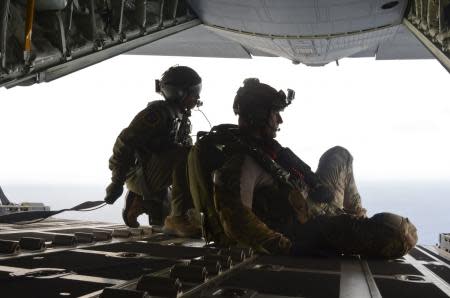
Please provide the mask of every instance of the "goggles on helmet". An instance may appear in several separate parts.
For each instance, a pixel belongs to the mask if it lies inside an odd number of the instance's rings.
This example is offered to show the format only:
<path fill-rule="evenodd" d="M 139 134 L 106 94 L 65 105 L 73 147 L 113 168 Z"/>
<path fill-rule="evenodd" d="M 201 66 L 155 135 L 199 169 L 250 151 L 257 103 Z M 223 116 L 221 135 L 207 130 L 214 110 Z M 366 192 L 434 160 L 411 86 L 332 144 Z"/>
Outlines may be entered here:
<path fill-rule="evenodd" d="M 186 89 L 186 92 L 188 96 L 199 97 L 202 89 L 202 83 L 199 83 L 199 84 L 191 86 Z"/>
<path fill-rule="evenodd" d="M 282 110 L 292 103 L 292 100 L 295 99 L 295 91 L 291 89 L 287 89 L 287 96 L 286 94 L 283 90 L 279 90 L 276 97 L 272 99 L 272 108 L 279 109 L 277 110 Z"/>

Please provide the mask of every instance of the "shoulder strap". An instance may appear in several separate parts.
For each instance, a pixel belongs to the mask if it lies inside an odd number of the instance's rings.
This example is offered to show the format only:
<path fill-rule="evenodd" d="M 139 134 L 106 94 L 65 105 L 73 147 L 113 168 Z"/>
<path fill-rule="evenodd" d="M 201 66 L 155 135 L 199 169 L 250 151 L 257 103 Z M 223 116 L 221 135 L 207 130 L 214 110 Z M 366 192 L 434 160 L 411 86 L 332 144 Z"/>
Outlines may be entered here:
<path fill-rule="evenodd" d="M 184 145 L 192 145 L 192 140 L 190 136 L 191 130 L 191 123 L 189 119 L 190 114 L 183 114 L 176 110 L 176 107 L 164 100 L 151 101 L 153 102 L 148 103 L 147 108 L 156 109 L 167 115 L 168 120 L 167 127 L 169 133 L 167 137 L 174 143 L 178 143 Z"/>
<path fill-rule="evenodd" d="M 290 172 L 277 162 L 268 154 L 254 144 L 244 136 L 238 133 L 234 133 L 233 128 L 237 132 L 239 131 L 237 127 L 231 127 L 232 129 L 226 129 L 222 130 L 222 133 L 226 133 L 229 138 L 234 142 L 240 146 L 245 152 L 255 159 L 257 163 L 273 176 L 276 181 L 281 184 L 289 187 L 293 189 L 302 189 L 305 187 L 304 183 L 300 180 L 291 175 Z"/>

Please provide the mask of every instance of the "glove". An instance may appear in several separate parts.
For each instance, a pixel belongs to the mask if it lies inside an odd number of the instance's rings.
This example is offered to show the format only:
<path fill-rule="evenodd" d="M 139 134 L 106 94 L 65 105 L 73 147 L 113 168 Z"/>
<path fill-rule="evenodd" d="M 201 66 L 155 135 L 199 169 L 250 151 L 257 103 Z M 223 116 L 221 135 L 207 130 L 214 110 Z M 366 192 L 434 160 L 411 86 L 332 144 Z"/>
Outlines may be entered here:
<path fill-rule="evenodd" d="M 290 240 L 286 237 L 279 233 L 276 233 L 275 237 L 265 240 L 262 244 L 261 242 L 261 246 L 268 254 L 283 255 L 288 255 L 291 251 L 292 244 Z"/>
<path fill-rule="evenodd" d="M 106 195 L 104 199 L 104 201 L 108 204 L 114 204 L 114 202 L 122 195 L 124 188 L 123 190 L 123 185 L 113 182 L 111 183 L 110 183 L 106 189 Z"/>

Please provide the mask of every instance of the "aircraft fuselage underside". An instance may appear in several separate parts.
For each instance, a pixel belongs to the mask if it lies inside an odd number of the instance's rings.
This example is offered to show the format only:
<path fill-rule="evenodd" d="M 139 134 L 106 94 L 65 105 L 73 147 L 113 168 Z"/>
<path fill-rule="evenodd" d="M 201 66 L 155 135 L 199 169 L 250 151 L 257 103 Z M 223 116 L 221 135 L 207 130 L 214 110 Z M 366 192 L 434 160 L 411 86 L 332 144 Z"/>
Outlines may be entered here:
<path fill-rule="evenodd" d="M 335 1 L 331 0 L 237 1 L 201 0 L 2 0 L 0 4 L 0 86 L 10 87 L 49 81 L 112 57 L 163 40 L 173 40 L 196 45 L 188 50 L 182 47 L 171 48 L 172 55 L 201 56 L 210 49 L 202 49 L 202 43 L 196 43 L 198 35 L 181 35 L 200 24 L 210 32 L 209 36 L 233 45 L 241 50 L 239 56 L 249 58 L 255 55 L 284 57 L 298 63 L 314 66 L 320 66 L 345 57 L 375 56 L 382 59 L 430 58 L 429 53 L 421 46 L 412 52 L 414 40 L 408 44 L 402 43 L 391 49 L 394 55 L 383 54 L 383 49 L 397 40 L 405 39 L 404 28 L 408 28 L 443 65 L 449 68 L 450 38 L 450 0 L 385 0 Z M 148 51 L 142 51 L 138 54 L 155 54 L 155 49 L 150 47 Z"/>

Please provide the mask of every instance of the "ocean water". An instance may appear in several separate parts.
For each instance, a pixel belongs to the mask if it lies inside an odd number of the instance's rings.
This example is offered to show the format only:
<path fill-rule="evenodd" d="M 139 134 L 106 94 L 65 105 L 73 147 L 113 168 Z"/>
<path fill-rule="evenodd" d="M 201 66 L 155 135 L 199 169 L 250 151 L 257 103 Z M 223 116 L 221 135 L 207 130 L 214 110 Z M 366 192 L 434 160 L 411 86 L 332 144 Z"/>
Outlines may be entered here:
<path fill-rule="evenodd" d="M 399 182 L 389 181 L 381 182 L 358 182 L 358 189 L 362 197 L 364 207 L 368 210 L 369 216 L 379 212 L 390 212 L 402 215 L 407 217 L 414 223 L 418 230 L 419 240 L 419 244 L 434 244 L 438 242 L 439 233 L 450 233 L 450 181 L 403 181 Z"/>
<path fill-rule="evenodd" d="M 420 244 L 437 244 L 439 233 L 450 232 L 450 182 L 440 181 L 431 182 L 409 181 L 396 182 L 392 181 L 360 181 L 357 186 L 362 197 L 364 207 L 368 210 L 369 216 L 379 212 L 393 212 L 407 217 L 417 226 Z M 81 185 L 77 186 L 71 185 L 14 185 L 2 184 L 3 190 L 10 200 L 14 202 L 41 202 L 50 206 L 54 210 L 72 207 L 84 201 L 102 200 L 104 195 L 104 185 Z M 121 212 L 123 205 L 123 198 L 120 198 L 116 203 L 91 212 L 68 212 L 62 213 L 57 217 L 72 219 L 104 221 L 114 223 L 122 223 Z M 146 224 L 146 216 L 139 217 L 140 224 Z"/>

